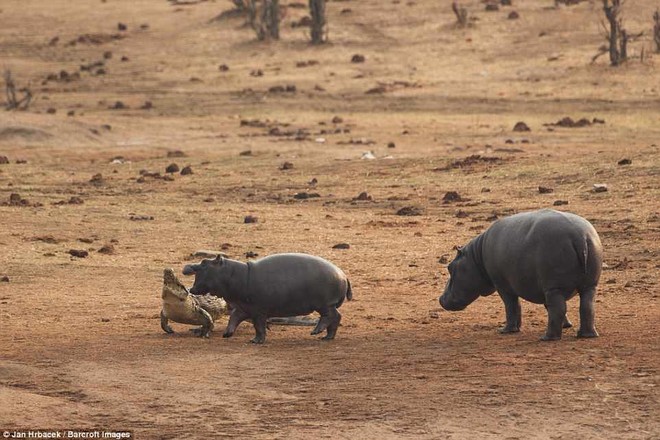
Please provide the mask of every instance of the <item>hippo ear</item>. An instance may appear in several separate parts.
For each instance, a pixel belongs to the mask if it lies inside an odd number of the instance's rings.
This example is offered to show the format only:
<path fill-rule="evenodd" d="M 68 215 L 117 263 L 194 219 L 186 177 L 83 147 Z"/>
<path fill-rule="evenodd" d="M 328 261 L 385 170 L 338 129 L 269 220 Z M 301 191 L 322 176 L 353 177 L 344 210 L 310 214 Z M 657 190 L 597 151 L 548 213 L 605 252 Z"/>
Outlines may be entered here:
<path fill-rule="evenodd" d="M 457 245 L 455 245 L 454 248 L 457 252 L 457 256 L 458 256 L 462 255 L 463 251 L 462 252 L 463 246 Z"/>
<path fill-rule="evenodd" d="M 212 261 L 216 264 L 219 265 L 223 265 L 224 263 L 224 257 L 223 259 L 222 255 L 218 254 L 214 260 Z"/>

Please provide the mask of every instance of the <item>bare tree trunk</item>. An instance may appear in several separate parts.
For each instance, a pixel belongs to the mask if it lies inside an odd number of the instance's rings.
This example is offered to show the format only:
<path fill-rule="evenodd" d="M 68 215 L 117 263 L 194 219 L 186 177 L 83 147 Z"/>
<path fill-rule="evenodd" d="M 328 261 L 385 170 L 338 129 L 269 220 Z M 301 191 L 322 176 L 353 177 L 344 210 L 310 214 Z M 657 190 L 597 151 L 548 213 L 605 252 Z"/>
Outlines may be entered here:
<path fill-rule="evenodd" d="M 280 17 L 279 0 L 265 0 L 264 5 L 264 20 L 265 24 L 269 37 L 275 40 L 279 40 L 279 29 Z"/>
<path fill-rule="evenodd" d="M 658 53 L 660 53 L 660 9 L 654 13 L 653 17 L 654 21 L 653 36 L 656 47 L 655 50 Z"/>
<path fill-rule="evenodd" d="M 468 12 L 466 8 L 458 5 L 457 1 L 452 1 L 452 10 L 456 16 L 458 25 L 461 27 L 466 27 L 468 24 Z"/>
<path fill-rule="evenodd" d="M 610 61 L 612 66 L 617 66 L 627 60 L 627 50 L 628 36 L 626 32 L 622 27 L 622 20 L 620 19 L 621 7 L 621 0 L 610 0 L 603 0 L 603 9 L 609 24 L 609 37 L 608 35 Z"/>
<path fill-rule="evenodd" d="M 312 22 L 310 29 L 311 31 L 311 42 L 316 45 L 324 43 L 326 39 L 325 36 L 326 23 L 325 10 L 325 0 L 309 0 L 309 5 Z"/>

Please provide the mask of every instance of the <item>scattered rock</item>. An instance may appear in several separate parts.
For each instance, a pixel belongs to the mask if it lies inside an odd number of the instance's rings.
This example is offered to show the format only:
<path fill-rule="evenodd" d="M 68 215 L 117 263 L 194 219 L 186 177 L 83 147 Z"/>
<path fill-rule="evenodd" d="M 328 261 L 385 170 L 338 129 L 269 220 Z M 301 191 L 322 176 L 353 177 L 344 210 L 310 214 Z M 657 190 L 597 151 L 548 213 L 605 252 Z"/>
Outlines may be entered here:
<path fill-rule="evenodd" d="M 101 318 L 101 322 L 106 323 L 111 321 L 110 318 Z"/>
<path fill-rule="evenodd" d="M 629 165 L 632 164 L 632 160 L 627 158 L 625 158 L 618 161 L 617 164 L 621 166 L 625 165 Z"/>
<path fill-rule="evenodd" d="M 113 55 L 112 51 L 105 51 L 103 54 L 103 58 L 106 59 L 111 59 Z"/>
<path fill-rule="evenodd" d="M 121 31 L 126 31 L 127 29 L 127 25 L 123 23 L 119 22 L 117 25 L 118 30 Z"/>
<path fill-rule="evenodd" d="M 549 187 L 539 186 L 538 187 L 538 192 L 541 194 L 546 194 L 553 193 L 554 191 L 554 189 Z"/>
<path fill-rule="evenodd" d="M 578 128 L 590 126 L 594 124 L 603 124 L 606 122 L 602 119 L 594 118 L 590 121 L 590 120 L 586 118 L 582 118 L 576 121 L 569 117 L 565 117 L 554 123 L 543 124 L 544 126 L 553 127 L 574 128 Z"/>
<path fill-rule="evenodd" d="M 106 255 L 111 255 L 115 253 L 115 249 L 113 245 L 111 244 L 107 244 L 103 246 L 96 252 Z"/>
<path fill-rule="evenodd" d="M 448 259 L 448 255 L 444 254 L 445 255 L 440 256 L 438 262 L 441 264 L 447 264 L 449 260 Z"/>
<path fill-rule="evenodd" d="M 48 108 L 46 112 L 48 114 L 56 114 L 57 110 L 56 109 L 51 107 L 52 108 Z"/>
<path fill-rule="evenodd" d="M 150 221 L 154 220 L 154 216 L 144 215 L 131 214 L 129 217 L 129 220 L 136 221 Z"/>
<path fill-rule="evenodd" d="M 309 181 L 307 183 L 308 185 L 313 186 L 317 185 L 318 181 L 318 179 L 314 177 L 315 178 L 313 178 Z"/>
<path fill-rule="evenodd" d="M 301 68 L 317 65 L 319 64 L 319 62 L 315 60 L 308 60 L 306 61 L 302 61 L 296 62 L 296 67 Z"/>
<path fill-rule="evenodd" d="M 248 215 L 244 217 L 244 224 L 256 223 L 258 222 L 258 218 L 256 216 L 250 215 Z"/>
<path fill-rule="evenodd" d="M 487 3 L 485 7 L 485 10 L 488 11 L 498 11 L 499 9 L 499 5 L 496 3 Z"/>
<path fill-rule="evenodd" d="M 566 200 L 556 200 L 553 202 L 553 206 L 560 206 L 567 205 L 570 203 Z"/>
<path fill-rule="evenodd" d="M 293 198 L 299 200 L 304 200 L 312 198 L 317 198 L 321 197 L 319 193 L 314 193 L 301 192 L 294 194 Z"/>
<path fill-rule="evenodd" d="M 36 236 L 32 238 L 33 241 L 37 241 L 49 244 L 57 244 L 63 241 L 63 240 L 58 239 L 51 235 L 44 235 L 42 236 Z"/>
<path fill-rule="evenodd" d="M 149 110 L 153 108 L 153 105 L 151 101 L 145 101 L 143 105 L 140 108 L 140 109 L 145 110 Z"/>
<path fill-rule="evenodd" d="M 10 281 L 9 277 L 5 275 L 0 278 L 0 282 L 10 282 Z"/>
<path fill-rule="evenodd" d="M 339 243 L 332 246 L 332 249 L 349 249 L 350 247 L 351 246 L 347 243 Z"/>
<path fill-rule="evenodd" d="M 334 124 L 340 124 L 344 122 L 342 118 L 338 116 L 334 116 L 331 122 Z"/>
<path fill-rule="evenodd" d="M 262 77 L 264 74 L 262 70 L 260 69 L 255 69 L 257 70 L 253 70 L 250 72 L 250 76 L 257 77 Z"/>
<path fill-rule="evenodd" d="M 294 168 L 294 167 L 293 163 L 286 161 L 278 168 L 281 170 L 289 170 Z"/>
<path fill-rule="evenodd" d="M 191 175 L 193 174 L 193 170 L 192 170 L 191 166 L 188 165 L 183 168 L 180 173 L 182 175 Z"/>
<path fill-rule="evenodd" d="M 503 6 L 511 6 L 512 4 L 512 0 L 500 0 L 500 4 Z"/>
<path fill-rule="evenodd" d="M 171 163 L 173 164 L 168 165 L 165 170 L 166 173 L 176 173 L 180 171 L 180 170 L 179 166 L 175 163 Z"/>
<path fill-rule="evenodd" d="M 372 200 L 372 196 L 371 196 L 366 192 L 361 192 L 357 197 L 353 198 L 353 200 L 358 201 L 370 201 Z"/>
<path fill-rule="evenodd" d="M 120 60 L 122 62 L 128 62 L 129 60 L 130 59 L 126 56 L 122 56 Z"/>
<path fill-rule="evenodd" d="M 376 159 L 376 157 L 373 152 L 374 151 L 366 151 L 368 152 L 364 152 L 361 157 L 361 160 L 372 160 Z"/>
<path fill-rule="evenodd" d="M 86 238 L 82 237 L 84 238 L 78 238 L 78 242 L 79 241 L 83 243 L 90 244 L 94 242 L 96 240 L 93 238 Z"/>
<path fill-rule="evenodd" d="M 9 164 L 10 162 L 7 156 L 0 156 L 0 164 Z"/>
<path fill-rule="evenodd" d="M 172 150 L 167 152 L 167 157 L 170 158 L 179 158 L 186 157 L 186 155 L 183 151 L 179 150 Z"/>
<path fill-rule="evenodd" d="M 244 150 L 239 153 L 239 156 L 251 156 L 253 155 L 252 150 Z"/>
<path fill-rule="evenodd" d="M 595 193 L 607 192 L 608 190 L 608 185 L 606 184 L 593 184 L 593 186 L 592 191 Z"/>
<path fill-rule="evenodd" d="M 97 186 L 100 185 L 102 185 L 105 181 L 101 173 L 96 173 L 98 174 L 93 175 L 89 181 L 89 183 L 90 183 Z"/>
<path fill-rule="evenodd" d="M 60 40 L 60 38 L 59 36 L 55 36 L 50 40 L 49 41 L 48 45 L 51 46 L 56 46 Z"/>
<path fill-rule="evenodd" d="M 466 218 L 470 215 L 466 211 L 460 210 L 455 214 L 455 217 L 460 218 Z"/>
<path fill-rule="evenodd" d="M 121 101 L 116 101 L 113 105 L 109 107 L 109 109 L 118 110 L 123 109 L 127 109 L 128 107 Z"/>
<path fill-rule="evenodd" d="M 422 215 L 422 209 L 417 207 L 411 206 L 405 206 L 407 207 L 400 208 L 396 213 L 396 215 L 403 216 L 417 216 Z"/>
<path fill-rule="evenodd" d="M 387 144 L 387 148 L 394 149 L 392 148 L 396 148 L 396 144 L 394 142 L 390 142 Z"/>
<path fill-rule="evenodd" d="M 531 130 L 528 125 L 524 122 L 520 121 L 515 124 L 513 130 L 515 132 L 527 132 L 531 131 Z"/>
<path fill-rule="evenodd" d="M 226 72 L 230 70 L 229 69 L 228 65 L 224 64 L 221 64 L 218 68 L 218 70 L 222 72 Z"/>
<path fill-rule="evenodd" d="M 258 257 L 259 254 L 252 251 L 249 251 L 245 253 L 245 257 L 248 258 L 254 258 Z"/>
<path fill-rule="evenodd" d="M 358 54 L 354 54 L 351 59 L 351 63 L 363 63 L 366 61 L 366 57 L 364 55 Z"/>
<path fill-rule="evenodd" d="M 519 19 L 520 17 L 519 13 L 516 11 L 511 11 L 508 15 L 508 19 L 511 20 Z"/>
<path fill-rule="evenodd" d="M 491 192 L 491 189 L 487 187 L 482 187 L 484 188 L 481 188 L 480 192 L 483 193 L 487 193 Z"/>
<path fill-rule="evenodd" d="M 449 203 L 463 200 L 459 193 L 455 191 L 447 191 L 443 197 L 443 203 Z"/>
<path fill-rule="evenodd" d="M 84 250 L 70 249 L 68 252 L 71 256 L 79 258 L 86 258 L 89 254 L 87 250 Z"/>

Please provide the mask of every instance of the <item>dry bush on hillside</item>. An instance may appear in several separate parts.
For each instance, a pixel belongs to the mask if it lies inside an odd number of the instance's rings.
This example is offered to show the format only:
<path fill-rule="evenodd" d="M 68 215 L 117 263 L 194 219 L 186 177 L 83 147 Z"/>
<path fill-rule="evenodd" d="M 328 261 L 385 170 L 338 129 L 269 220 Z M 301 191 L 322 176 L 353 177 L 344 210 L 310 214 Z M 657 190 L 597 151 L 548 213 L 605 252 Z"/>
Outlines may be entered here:
<path fill-rule="evenodd" d="M 19 99 L 17 96 L 16 86 L 10 70 L 5 70 L 3 77 L 5 82 L 6 99 L 7 99 L 5 106 L 7 110 L 24 110 L 28 108 L 31 102 L 33 96 L 29 88 L 25 87 L 18 90 L 18 92 L 23 93 L 23 97 Z"/>

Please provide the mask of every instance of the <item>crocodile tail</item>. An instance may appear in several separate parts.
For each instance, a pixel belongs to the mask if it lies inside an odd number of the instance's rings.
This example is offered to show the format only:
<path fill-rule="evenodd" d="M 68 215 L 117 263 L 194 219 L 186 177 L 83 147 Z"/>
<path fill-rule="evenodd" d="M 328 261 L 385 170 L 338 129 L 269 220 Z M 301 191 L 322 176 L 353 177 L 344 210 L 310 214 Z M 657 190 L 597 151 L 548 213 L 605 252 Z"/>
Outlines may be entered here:
<path fill-rule="evenodd" d="M 350 281 L 347 278 L 347 288 L 346 297 L 349 301 L 352 300 L 352 290 Z"/>

